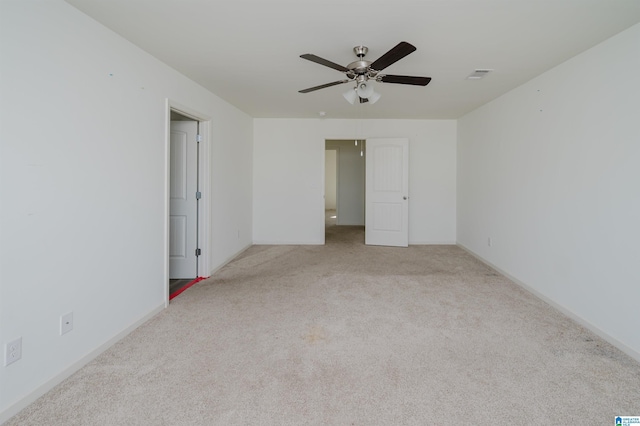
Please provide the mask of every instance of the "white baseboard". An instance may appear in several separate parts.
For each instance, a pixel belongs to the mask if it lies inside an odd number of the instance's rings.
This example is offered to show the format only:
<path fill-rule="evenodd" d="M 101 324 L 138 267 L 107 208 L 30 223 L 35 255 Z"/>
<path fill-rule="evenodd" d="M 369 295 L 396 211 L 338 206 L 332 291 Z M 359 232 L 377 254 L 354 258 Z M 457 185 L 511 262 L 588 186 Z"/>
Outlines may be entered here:
<path fill-rule="evenodd" d="M 458 244 L 454 241 L 413 241 L 409 240 L 409 245 L 456 245 Z"/>
<path fill-rule="evenodd" d="M 209 277 L 213 275 L 222 268 L 239 256 L 255 244 L 250 243 L 231 256 L 226 259 L 217 266 L 212 270 L 210 271 L 209 276 Z"/>
<path fill-rule="evenodd" d="M 166 307 L 164 302 L 158 306 L 101 345 L 43 384 L 4 410 L 0 415 L 0 425 L 4 423 L 17 414 L 22 410 L 79 370 L 106 350 L 140 326 L 159 313 Z"/>
<path fill-rule="evenodd" d="M 253 241 L 253 245 L 324 245 L 324 242 L 316 241 L 281 241 L 261 240 Z"/>
<path fill-rule="evenodd" d="M 607 333 L 587 320 L 562 305 L 561 305 L 503 270 L 466 247 L 459 243 L 456 244 L 458 246 L 480 261 L 498 272 L 508 278 L 516 284 L 562 313 L 571 319 L 594 333 L 606 341 L 619 349 L 640 363 L 640 353 Z"/>

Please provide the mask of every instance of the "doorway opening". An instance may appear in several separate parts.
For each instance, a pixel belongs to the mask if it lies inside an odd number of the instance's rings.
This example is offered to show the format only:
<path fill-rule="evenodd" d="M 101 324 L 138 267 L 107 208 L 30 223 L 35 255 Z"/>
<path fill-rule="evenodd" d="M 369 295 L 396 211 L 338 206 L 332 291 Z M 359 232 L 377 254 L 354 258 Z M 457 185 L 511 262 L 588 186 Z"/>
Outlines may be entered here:
<path fill-rule="evenodd" d="M 325 203 L 324 207 L 325 221 L 325 244 L 350 241 L 364 244 L 365 206 L 365 140 L 345 139 L 325 140 Z"/>
<path fill-rule="evenodd" d="M 208 194 L 209 169 L 208 164 L 208 138 L 210 122 L 203 116 L 186 108 L 168 100 L 167 106 L 166 171 L 167 205 L 166 216 L 166 302 L 205 277 L 208 266 L 205 255 L 209 246 L 208 235 L 206 226 L 210 212 L 210 201 L 202 194 Z"/>

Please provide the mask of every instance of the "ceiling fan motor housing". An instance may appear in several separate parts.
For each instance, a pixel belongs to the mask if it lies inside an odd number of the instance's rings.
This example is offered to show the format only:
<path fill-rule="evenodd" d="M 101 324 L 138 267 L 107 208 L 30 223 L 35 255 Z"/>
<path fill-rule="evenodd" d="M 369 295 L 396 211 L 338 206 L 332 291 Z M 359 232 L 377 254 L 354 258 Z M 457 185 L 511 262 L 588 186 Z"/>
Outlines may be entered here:
<path fill-rule="evenodd" d="M 377 71 L 370 69 L 371 61 L 367 61 L 363 59 L 367 53 L 369 49 L 365 46 L 357 46 L 353 48 L 354 53 L 358 56 L 359 60 L 353 62 L 346 66 L 354 76 L 352 78 L 356 76 L 362 77 L 363 75 L 365 81 L 369 78 L 374 78 Z M 358 78 L 358 82 L 362 79 Z"/>
<path fill-rule="evenodd" d="M 358 61 L 355 61 L 351 63 L 347 66 L 348 69 L 356 75 L 366 75 L 369 69 L 371 62 L 369 61 L 362 60 Z"/>

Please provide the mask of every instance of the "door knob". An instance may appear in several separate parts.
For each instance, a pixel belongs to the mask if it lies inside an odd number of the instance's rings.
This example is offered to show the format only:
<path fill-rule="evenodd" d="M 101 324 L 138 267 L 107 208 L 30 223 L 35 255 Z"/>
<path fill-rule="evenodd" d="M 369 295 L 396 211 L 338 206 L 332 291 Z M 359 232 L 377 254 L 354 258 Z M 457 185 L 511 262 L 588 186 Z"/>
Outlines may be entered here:
<path fill-rule="evenodd" d="M 403 196 L 403 200 L 407 200 L 409 198 L 407 196 Z"/>

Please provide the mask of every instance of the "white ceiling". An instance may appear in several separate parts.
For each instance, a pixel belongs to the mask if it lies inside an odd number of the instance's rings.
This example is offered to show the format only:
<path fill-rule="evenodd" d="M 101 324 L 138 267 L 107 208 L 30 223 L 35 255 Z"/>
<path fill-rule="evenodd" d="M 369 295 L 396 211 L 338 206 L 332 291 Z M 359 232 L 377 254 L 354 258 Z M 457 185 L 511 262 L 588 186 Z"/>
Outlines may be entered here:
<path fill-rule="evenodd" d="M 377 118 L 444 119 L 457 118 L 640 21 L 640 0 L 322 0 L 65 0 L 72 5 L 253 117 L 310 118 L 325 110 L 327 118 Z M 345 66 L 356 59 L 352 48 L 360 44 L 369 47 L 368 60 L 374 61 L 400 41 L 406 41 L 416 46 L 418 50 L 385 69 L 384 73 L 433 77 L 427 87 L 379 83 L 376 90 L 383 95 L 377 104 L 349 105 L 342 96 L 351 83 L 302 94 L 298 90 L 342 79 L 345 74 L 300 58 L 300 54 L 311 53 Z M 473 81 L 464 79 L 478 67 L 496 70 L 482 80 Z"/>

